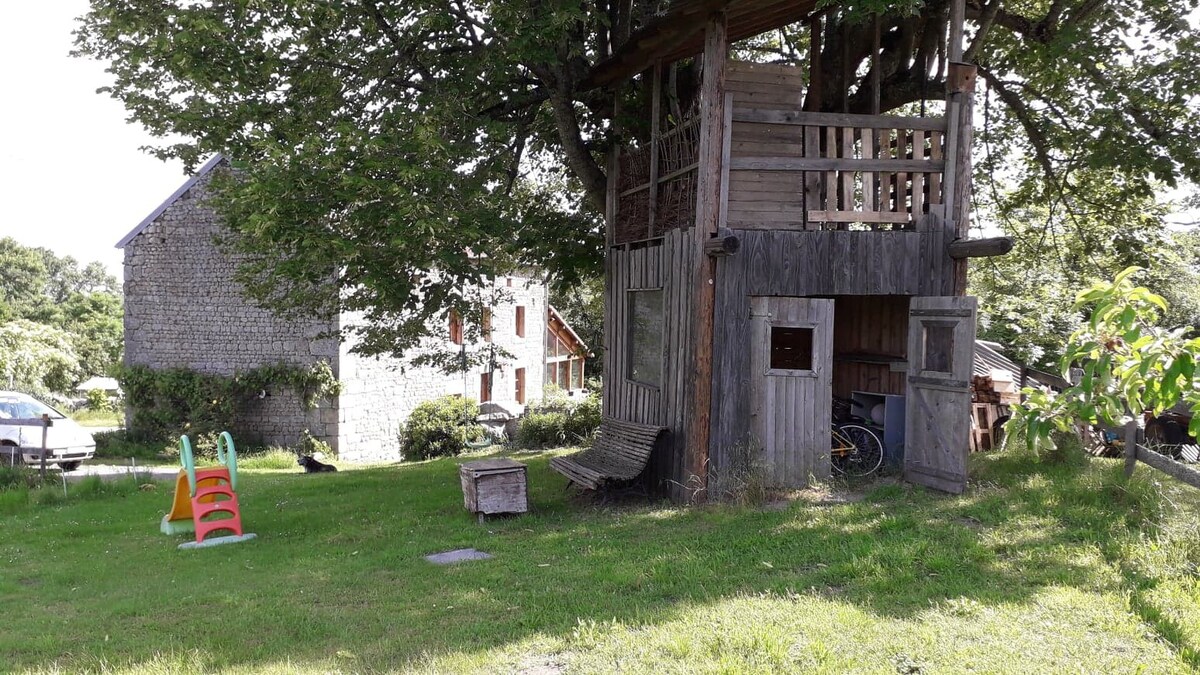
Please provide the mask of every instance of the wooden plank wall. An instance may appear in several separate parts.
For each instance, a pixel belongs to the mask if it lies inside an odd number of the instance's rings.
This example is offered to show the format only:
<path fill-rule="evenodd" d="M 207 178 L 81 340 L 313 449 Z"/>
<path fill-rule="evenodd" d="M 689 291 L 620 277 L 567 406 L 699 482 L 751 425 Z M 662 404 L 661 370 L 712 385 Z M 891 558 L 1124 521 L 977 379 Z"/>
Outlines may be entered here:
<path fill-rule="evenodd" d="M 906 374 L 902 367 L 907 351 L 907 331 L 909 298 L 905 296 L 874 295 L 870 296 L 838 296 L 835 303 L 833 349 L 833 394 L 848 399 L 853 391 L 860 391 L 904 395 L 906 391 Z M 851 359 L 864 358 L 895 358 L 895 367 L 887 363 L 870 363 Z M 864 415 L 861 410 L 854 413 Z"/>
<path fill-rule="evenodd" d="M 739 222 L 762 222 L 781 227 L 802 226 L 804 219 L 804 175 L 800 172 L 730 171 L 728 221 L 735 226 Z M 732 61 L 726 65 L 726 90 L 733 93 L 733 107 L 746 108 L 798 110 L 802 108 L 805 89 L 803 70 L 797 67 L 777 64 L 760 64 Z M 731 158 L 759 156 L 800 157 L 804 155 L 804 128 L 800 126 L 735 122 L 732 126 Z"/>
<path fill-rule="evenodd" d="M 897 296 L 942 295 L 949 259 L 940 246 L 940 232 L 935 229 L 922 232 L 776 231 L 734 230 L 743 243 L 738 254 L 718 259 L 714 346 L 714 393 L 711 434 L 711 455 L 714 467 L 720 470 L 724 449 L 746 442 L 749 433 L 751 388 L 750 339 L 750 296 L 836 297 L 845 302 L 845 296 Z M 864 323 L 880 310 L 891 324 L 884 334 L 862 338 L 870 345 L 889 349 L 908 319 L 895 316 L 902 308 L 907 311 L 907 298 L 878 299 L 866 298 L 843 320 L 840 306 L 835 309 L 835 320 Z M 835 368 L 835 389 L 871 382 L 873 368 L 847 371 L 840 382 Z M 883 393 L 904 393 L 902 373 L 894 379 L 878 377 Z M 852 323 L 842 324 L 844 333 Z M 840 341 L 835 334 L 835 350 Z"/>
<path fill-rule="evenodd" d="M 691 230 L 676 229 L 668 232 L 660 239 L 636 247 L 620 246 L 611 248 L 606 261 L 605 368 L 605 385 L 603 389 L 603 412 L 606 417 L 667 427 L 669 431 L 652 456 L 647 472 L 649 488 L 670 493 L 674 499 L 683 498 L 687 479 L 684 427 L 691 358 L 691 305 L 689 265 L 694 247 Z M 664 290 L 664 369 L 661 388 L 650 387 L 627 380 L 627 343 L 628 291 L 657 288 Z"/>

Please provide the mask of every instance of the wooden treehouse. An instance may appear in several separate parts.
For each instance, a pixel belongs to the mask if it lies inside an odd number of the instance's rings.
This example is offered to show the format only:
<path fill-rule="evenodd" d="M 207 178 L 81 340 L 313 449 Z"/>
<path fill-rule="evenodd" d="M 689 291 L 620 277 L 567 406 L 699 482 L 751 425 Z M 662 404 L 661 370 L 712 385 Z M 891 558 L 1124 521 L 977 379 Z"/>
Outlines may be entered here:
<path fill-rule="evenodd" d="M 967 257 L 1004 253 L 1011 241 L 967 239 L 974 69 L 961 61 L 962 2 L 950 11 L 944 102 L 936 116 L 902 116 L 805 111 L 808 74 L 803 67 L 731 61 L 729 43 L 790 23 L 809 20 L 818 45 L 822 5 L 814 0 L 729 0 L 722 2 L 680 2 L 645 23 L 615 54 L 591 72 L 591 84 L 620 88 L 636 77 L 649 84 L 649 114 L 610 159 L 607 218 L 604 417 L 609 420 L 663 428 L 642 475 L 678 500 L 691 497 L 746 451 L 762 463 L 772 486 L 797 488 L 830 475 L 830 423 L 834 396 L 886 406 L 885 442 L 901 459 L 906 480 L 957 493 L 966 483 L 976 300 L 965 295 Z M 698 72 L 698 95 L 686 109 L 664 92 L 669 64 L 688 59 Z M 818 67 L 815 49 L 808 69 Z"/>

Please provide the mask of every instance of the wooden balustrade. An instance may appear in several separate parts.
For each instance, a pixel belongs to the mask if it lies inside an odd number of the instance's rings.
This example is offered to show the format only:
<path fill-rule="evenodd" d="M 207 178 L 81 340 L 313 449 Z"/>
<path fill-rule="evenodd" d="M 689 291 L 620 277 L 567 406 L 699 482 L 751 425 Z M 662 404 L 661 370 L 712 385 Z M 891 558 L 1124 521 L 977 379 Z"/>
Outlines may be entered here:
<path fill-rule="evenodd" d="M 735 107 L 727 118 L 729 139 L 727 224 L 730 228 L 829 230 L 864 229 L 916 230 L 929 220 L 921 216 L 942 204 L 946 124 L 944 118 L 919 118 L 873 115 L 852 115 Z"/>

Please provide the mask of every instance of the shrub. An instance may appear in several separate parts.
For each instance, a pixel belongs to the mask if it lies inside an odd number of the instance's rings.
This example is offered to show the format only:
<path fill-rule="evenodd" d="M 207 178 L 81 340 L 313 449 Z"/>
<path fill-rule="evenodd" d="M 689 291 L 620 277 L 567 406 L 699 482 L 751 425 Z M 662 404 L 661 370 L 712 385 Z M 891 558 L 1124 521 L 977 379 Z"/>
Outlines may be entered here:
<path fill-rule="evenodd" d="M 134 458 L 143 459 L 156 459 L 178 453 L 176 449 L 164 442 L 150 441 L 140 441 L 133 439 L 126 430 L 92 432 L 92 436 L 96 444 L 96 457 L 122 459 Z"/>
<path fill-rule="evenodd" d="M 88 410 L 99 412 L 112 412 L 114 408 L 106 392 L 101 389 L 91 389 L 86 392 L 86 406 Z"/>
<path fill-rule="evenodd" d="M 406 458 L 426 459 L 444 456 L 456 456 L 461 454 L 469 440 L 478 438 L 486 432 L 476 421 L 479 414 L 479 404 L 473 399 L 454 396 L 446 396 L 424 402 L 417 406 L 401 429 L 399 435 L 400 444 Z"/>
<path fill-rule="evenodd" d="M 296 448 L 297 452 L 302 455 L 312 456 L 317 454 L 321 454 L 328 457 L 335 455 L 330 444 L 323 440 L 313 437 L 307 428 L 302 433 L 302 437 Z"/>
<path fill-rule="evenodd" d="M 586 443 L 594 436 L 601 422 L 601 403 L 599 393 L 593 393 L 582 399 L 570 399 L 563 395 L 551 392 L 546 398 L 527 407 L 526 412 L 518 424 L 516 441 L 520 446 L 528 448 L 544 447 L 553 445 Z"/>

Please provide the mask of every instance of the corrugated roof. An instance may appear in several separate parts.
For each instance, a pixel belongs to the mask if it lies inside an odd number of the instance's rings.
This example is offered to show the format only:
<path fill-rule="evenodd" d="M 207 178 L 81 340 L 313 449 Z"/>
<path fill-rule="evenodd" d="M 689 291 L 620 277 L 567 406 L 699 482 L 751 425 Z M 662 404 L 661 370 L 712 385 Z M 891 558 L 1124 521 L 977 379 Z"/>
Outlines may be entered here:
<path fill-rule="evenodd" d="M 116 248 L 122 249 L 165 211 L 177 200 L 223 160 L 223 155 L 217 154 L 207 161 L 193 176 L 188 179 L 173 193 L 116 244 Z"/>

